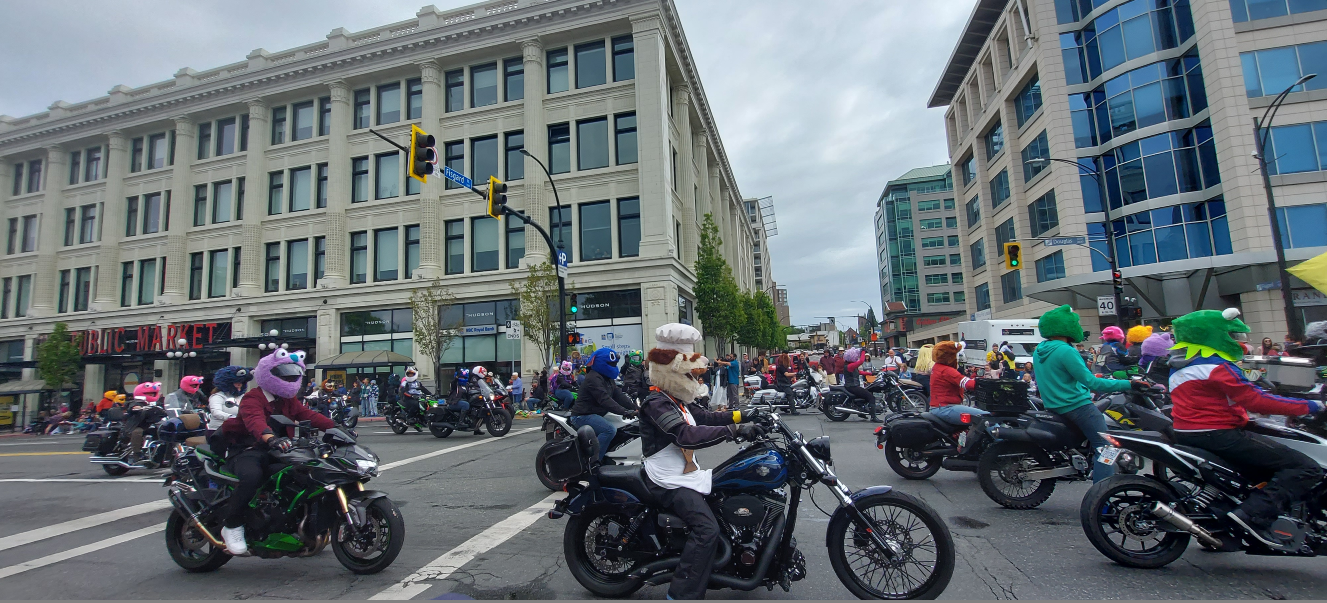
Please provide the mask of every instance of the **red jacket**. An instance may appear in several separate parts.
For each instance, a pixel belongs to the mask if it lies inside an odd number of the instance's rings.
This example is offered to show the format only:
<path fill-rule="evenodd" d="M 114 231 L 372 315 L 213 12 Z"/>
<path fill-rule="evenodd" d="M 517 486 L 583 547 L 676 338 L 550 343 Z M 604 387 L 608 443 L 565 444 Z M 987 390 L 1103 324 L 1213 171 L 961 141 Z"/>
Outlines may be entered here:
<path fill-rule="evenodd" d="M 308 420 L 314 428 L 322 430 L 335 428 L 336 424 L 329 418 L 305 406 L 294 398 L 273 398 L 269 400 L 268 394 L 260 388 L 252 388 L 240 399 L 238 415 L 225 421 L 220 428 L 229 440 L 236 443 L 247 443 L 251 441 L 262 441 L 262 436 L 269 433 L 274 433 L 268 424 L 268 419 L 273 415 L 283 415 L 297 422 Z M 279 436 L 292 437 L 296 435 L 289 427 L 286 434 L 273 434 Z"/>
<path fill-rule="evenodd" d="M 975 388 L 976 380 L 963 375 L 956 369 L 948 365 L 936 364 L 932 366 L 930 381 L 930 406 L 934 408 L 963 403 L 963 394 L 965 390 L 970 391 Z"/>
<path fill-rule="evenodd" d="M 1172 414 L 1174 431 L 1199 431 L 1239 429 L 1249 421 L 1246 410 L 1269 415 L 1299 416 L 1322 410 L 1322 403 L 1315 401 L 1284 397 L 1266 393 L 1248 381 L 1237 366 L 1216 356 L 1208 357 L 1197 356 L 1182 367 L 1174 367 L 1168 380 L 1173 402 Z"/>

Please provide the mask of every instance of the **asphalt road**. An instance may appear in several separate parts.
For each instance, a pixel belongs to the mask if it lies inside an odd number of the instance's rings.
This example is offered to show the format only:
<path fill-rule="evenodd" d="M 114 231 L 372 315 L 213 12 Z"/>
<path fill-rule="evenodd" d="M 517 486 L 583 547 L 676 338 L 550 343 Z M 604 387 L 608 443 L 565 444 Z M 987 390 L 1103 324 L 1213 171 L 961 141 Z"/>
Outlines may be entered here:
<path fill-rule="evenodd" d="M 361 439 L 391 466 L 371 486 L 388 492 L 404 513 L 407 533 L 404 549 L 392 566 L 376 576 L 356 576 L 344 570 L 329 550 L 308 559 L 236 559 L 212 574 L 187 574 L 168 558 L 161 529 L 168 514 L 159 477 L 138 472 L 111 479 L 80 452 L 81 436 L 0 437 L 0 599 L 219 599 L 242 598 L 349 599 L 408 595 L 421 599 L 473 597 L 477 599 L 588 598 L 567 569 L 561 554 L 565 520 L 549 520 L 543 514 L 552 499 L 533 474 L 533 457 L 543 438 L 536 420 L 520 420 L 505 438 L 458 435 L 440 441 L 425 433 L 396 436 L 377 424 L 360 425 Z M 1061 484 L 1047 503 L 1033 511 L 1007 511 L 985 498 L 972 474 L 943 472 L 924 482 L 907 482 L 891 473 L 873 442 L 870 423 L 854 419 L 838 424 L 810 414 L 789 421 L 807 435 L 832 435 L 837 472 L 850 487 L 888 484 L 923 498 L 943 515 L 953 531 L 960 559 L 945 599 L 1327 599 L 1327 569 L 1319 559 L 1254 557 L 1236 553 L 1206 553 L 1193 545 L 1182 559 L 1159 571 L 1134 570 L 1112 564 L 1088 544 L 1077 521 L 1077 507 L 1088 484 Z M 823 542 L 827 518 L 804 499 L 796 535 L 808 563 L 808 576 L 790 591 L 711 591 L 711 598 L 756 599 L 842 599 L 852 597 L 831 572 Z M 725 446 L 699 454 L 703 466 L 713 467 L 736 448 Z M 663 599 L 666 586 L 642 588 L 633 598 Z M 834 499 L 820 487 L 815 500 L 827 509 Z M 419 456 L 453 448 L 457 449 L 424 458 Z"/>

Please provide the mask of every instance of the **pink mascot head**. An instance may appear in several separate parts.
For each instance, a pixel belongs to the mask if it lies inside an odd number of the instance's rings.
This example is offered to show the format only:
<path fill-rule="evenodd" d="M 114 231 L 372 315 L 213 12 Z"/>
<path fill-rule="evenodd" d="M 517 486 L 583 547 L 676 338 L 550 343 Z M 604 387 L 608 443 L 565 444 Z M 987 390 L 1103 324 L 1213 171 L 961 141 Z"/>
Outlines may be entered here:
<path fill-rule="evenodd" d="M 197 392 L 204 382 L 203 378 L 199 376 L 184 376 L 180 382 L 180 387 L 186 394 L 193 394 Z"/>
<path fill-rule="evenodd" d="M 305 371 L 305 351 L 288 351 L 284 349 L 277 349 L 276 351 L 261 358 L 254 370 L 255 382 L 258 387 L 276 397 L 285 398 L 292 398 L 298 394 Z"/>
<path fill-rule="evenodd" d="M 133 391 L 134 398 L 141 398 L 150 403 L 155 403 L 159 400 L 161 393 L 161 384 L 157 382 L 145 382 L 137 385 Z"/>
<path fill-rule="evenodd" d="M 1122 341 L 1125 339 L 1125 335 L 1121 328 L 1117 326 L 1109 326 L 1102 330 L 1100 337 L 1102 341 Z"/>

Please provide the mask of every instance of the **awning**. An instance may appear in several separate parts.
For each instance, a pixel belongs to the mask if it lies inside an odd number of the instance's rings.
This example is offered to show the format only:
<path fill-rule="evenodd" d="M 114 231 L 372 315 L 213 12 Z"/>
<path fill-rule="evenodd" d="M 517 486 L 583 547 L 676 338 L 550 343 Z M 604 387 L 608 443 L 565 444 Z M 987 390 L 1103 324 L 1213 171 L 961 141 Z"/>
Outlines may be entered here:
<path fill-rule="evenodd" d="M 40 379 L 34 379 L 32 380 L 23 380 L 7 382 L 0 385 L 0 395 L 12 395 L 32 393 L 37 393 L 45 391 L 55 391 L 46 387 L 45 381 Z M 70 390 L 76 387 L 72 384 L 66 383 L 61 390 Z"/>
<path fill-rule="evenodd" d="M 411 358 L 391 351 L 379 350 L 375 351 L 362 351 L 342 353 L 316 362 L 316 369 L 351 368 L 358 368 L 380 366 L 409 366 L 415 364 Z"/>

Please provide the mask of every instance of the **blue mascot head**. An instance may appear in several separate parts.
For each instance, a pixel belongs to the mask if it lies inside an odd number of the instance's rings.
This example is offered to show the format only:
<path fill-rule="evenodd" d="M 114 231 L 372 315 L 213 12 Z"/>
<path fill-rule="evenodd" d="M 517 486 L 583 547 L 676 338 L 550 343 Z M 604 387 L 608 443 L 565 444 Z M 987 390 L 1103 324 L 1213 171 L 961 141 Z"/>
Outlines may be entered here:
<path fill-rule="evenodd" d="M 220 392 L 226 395 L 238 396 L 244 393 L 248 388 L 248 384 L 253 378 L 253 369 L 235 365 L 230 365 L 217 370 L 214 375 L 213 384 Z"/>
<path fill-rule="evenodd" d="M 607 348 L 600 348 L 592 354 L 589 364 L 589 368 L 598 373 L 611 380 L 617 378 L 619 374 L 619 356 L 614 350 Z"/>
<path fill-rule="evenodd" d="M 468 385 L 470 374 L 470 370 L 466 368 L 462 368 L 456 371 L 455 376 L 456 381 L 461 385 Z"/>

